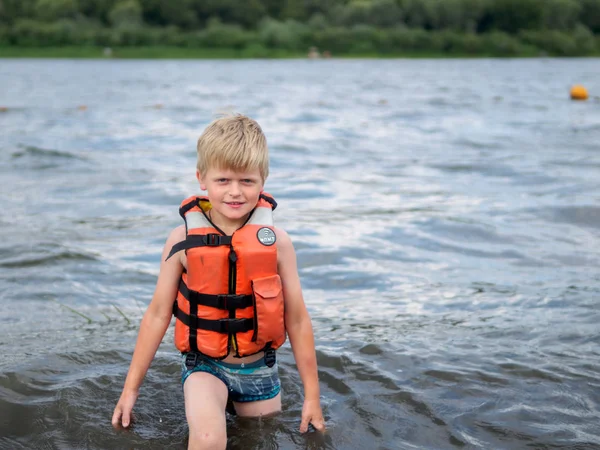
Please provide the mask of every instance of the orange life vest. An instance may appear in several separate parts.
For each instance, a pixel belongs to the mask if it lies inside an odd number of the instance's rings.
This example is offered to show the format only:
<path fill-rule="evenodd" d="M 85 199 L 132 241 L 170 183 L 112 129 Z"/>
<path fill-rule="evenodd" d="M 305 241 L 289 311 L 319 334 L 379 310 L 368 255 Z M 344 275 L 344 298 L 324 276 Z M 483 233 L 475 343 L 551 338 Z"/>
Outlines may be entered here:
<path fill-rule="evenodd" d="M 175 331 L 175 345 L 182 352 L 198 352 L 217 359 L 225 358 L 233 348 L 236 357 L 252 355 L 271 348 L 276 349 L 285 342 L 284 309 L 282 286 L 277 270 L 277 255 L 276 238 L 273 226 L 272 211 L 276 206 L 275 200 L 267 194 L 263 193 L 245 225 L 228 236 L 212 223 L 206 213 L 212 207 L 207 197 L 191 197 L 181 202 L 180 213 L 186 223 L 186 239 L 172 247 L 169 257 L 178 251 L 185 250 L 187 258 L 187 270 L 182 275 L 173 311 L 176 318 Z"/>

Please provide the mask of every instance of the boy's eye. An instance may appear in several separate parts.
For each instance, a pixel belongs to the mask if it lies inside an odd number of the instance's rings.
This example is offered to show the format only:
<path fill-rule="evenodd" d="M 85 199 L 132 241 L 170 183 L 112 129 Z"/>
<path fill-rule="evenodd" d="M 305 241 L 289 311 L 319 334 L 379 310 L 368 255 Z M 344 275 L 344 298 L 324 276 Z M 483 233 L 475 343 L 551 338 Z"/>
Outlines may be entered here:
<path fill-rule="evenodd" d="M 254 183 L 254 180 L 250 179 L 243 179 L 242 182 L 246 184 L 250 184 Z"/>
<path fill-rule="evenodd" d="M 218 180 L 217 178 L 217 182 L 222 183 L 226 182 L 229 180 L 225 178 L 219 178 Z"/>

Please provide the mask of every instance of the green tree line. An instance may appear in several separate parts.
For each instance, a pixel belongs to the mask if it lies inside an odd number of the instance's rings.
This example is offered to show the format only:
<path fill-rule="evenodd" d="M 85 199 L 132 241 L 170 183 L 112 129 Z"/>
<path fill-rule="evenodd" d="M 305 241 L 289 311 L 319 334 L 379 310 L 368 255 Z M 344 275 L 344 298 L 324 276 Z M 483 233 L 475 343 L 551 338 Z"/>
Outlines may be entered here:
<path fill-rule="evenodd" d="M 14 47 L 92 46 L 111 47 L 162 46 L 171 47 L 236 49 L 255 56 L 267 56 L 274 50 L 302 53 L 312 46 L 338 54 L 367 54 L 392 55 L 408 53 L 426 53 L 510 55 L 590 55 L 600 53 L 600 0 L 0 0 L 0 45 Z"/>

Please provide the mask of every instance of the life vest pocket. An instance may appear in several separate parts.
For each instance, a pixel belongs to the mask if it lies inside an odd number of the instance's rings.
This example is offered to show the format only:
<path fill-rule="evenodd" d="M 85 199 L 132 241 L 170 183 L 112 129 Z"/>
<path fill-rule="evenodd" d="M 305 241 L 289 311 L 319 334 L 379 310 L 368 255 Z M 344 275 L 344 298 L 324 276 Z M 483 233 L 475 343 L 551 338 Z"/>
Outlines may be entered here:
<path fill-rule="evenodd" d="M 281 279 L 279 274 L 252 280 L 252 286 L 254 298 L 255 316 L 255 327 L 253 340 L 260 348 L 270 343 L 272 348 L 277 348 L 282 345 L 286 338 L 284 319 L 284 300 Z"/>

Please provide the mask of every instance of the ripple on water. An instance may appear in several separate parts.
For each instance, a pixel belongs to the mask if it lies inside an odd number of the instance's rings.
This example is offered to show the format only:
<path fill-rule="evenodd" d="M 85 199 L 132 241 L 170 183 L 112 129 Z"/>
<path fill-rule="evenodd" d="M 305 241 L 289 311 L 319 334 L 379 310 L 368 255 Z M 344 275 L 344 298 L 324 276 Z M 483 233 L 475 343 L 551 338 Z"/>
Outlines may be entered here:
<path fill-rule="evenodd" d="M 600 207 L 593 205 L 575 205 L 571 206 L 567 206 L 547 208 L 537 211 L 539 215 L 553 220 L 587 228 L 600 229 Z"/>
<path fill-rule="evenodd" d="M 21 170 L 25 169 L 42 170 L 52 169 L 62 167 L 67 167 L 76 162 L 85 162 L 89 160 L 81 155 L 69 152 L 53 149 L 46 149 L 34 146 L 18 145 L 22 149 L 11 153 L 12 164 L 14 168 Z"/>
<path fill-rule="evenodd" d="M 419 222 L 419 229 L 428 231 L 431 233 L 439 236 L 448 237 L 454 240 L 458 240 L 472 243 L 474 241 L 489 244 L 497 244 L 508 245 L 513 244 L 520 239 L 515 234 L 503 233 L 496 226 L 482 222 L 477 222 L 473 220 L 469 220 L 454 218 L 433 218 Z"/>
<path fill-rule="evenodd" d="M 311 113 L 305 112 L 307 113 L 301 113 L 283 120 L 283 122 L 296 123 L 306 123 L 315 124 L 321 122 L 326 121 L 336 116 L 331 115 Z"/>
<path fill-rule="evenodd" d="M 318 199 L 333 198 L 335 195 L 325 188 L 317 188 L 313 185 L 293 185 L 286 189 L 278 190 L 277 199 L 293 199 L 297 200 L 300 199 L 308 201 Z"/>
<path fill-rule="evenodd" d="M 483 245 L 476 246 L 480 242 L 467 239 L 463 240 L 469 244 L 454 241 L 443 235 L 422 235 L 407 231 L 404 227 L 392 227 L 381 233 L 377 233 L 380 239 L 387 240 L 394 242 L 401 247 L 407 247 L 420 254 L 437 253 L 451 254 L 462 257 L 468 257 L 474 260 L 486 259 L 499 260 L 504 260 L 514 264 L 538 266 L 544 263 L 517 249 L 518 247 L 513 248 L 501 246 L 494 247 L 491 243 L 485 241 L 481 241 Z M 504 239 L 510 243 L 511 239 L 508 235 L 502 238 L 498 236 L 496 238 L 501 241 Z M 483 234 L 486 232 L 480 229 L 478 234 Z M 456 226 L 453 232 L 457 232 Z M 422 259 L 428 259 L 423 256 Z"/>
<path fill-rule="evenodd" d="M 90 352 L 84 355 L 64 355 L 60 358 L 38 358 L 29 360 L 29 369 L 22 370 L 17 377 L 14 373 L 1 374 L 0 387 L 9 392 L 21 393 L 19 397 L 13 397 L 12 404 L 6 405 L 12 397 L 4 394 L 0 400 L 0 411 L 9 407 L 10 423 L 0 425 L 0 435 L 6 435 L 10 425 L 10 435 L 27 443 L 30 448 L 43 448 L 44 443 L 51 443 L 52 448 L 60 447 L 117 448 L 120 434 L 110 433 L 100 437 L 98 430 L 109 425 L 110 415 L 119 395 L 123 380 L 123 368 L 117 363 L 113 352 Z M 178 435 L 182 443 L 186 434 L 183 411 L 179 406 L 181 394 L 175 381 L 168 387 L 155 387 L 152 396 L 164 408 L 157 410 L 151 408 L 147 392 L 143 392 L 136 408 L 136 417 L 141 423 L 130 438 L 139 446 L 150 437 L 162 443 L 164 449 Z M 156 384 L 155 376 L 151 373 L 148 385 Z M 170 376 L 175 379 L 177 375 L 171 369 Z M 160 448 L 158 442 L 154 448 Z M 40 364 L 45 368 L 40 371 Z M 40 391 L 33 393 L 32 389 Z"/>
<path fill-rule="evenodd" d="M 34 250 L 31 246 L 25 247 L 17 246 L 8 248 L 0 249 L 0 267 L 15 269 L 54 265 L 59 262 L 84 262 L 99 261 L 98 257 L 89 253 L 70 250 L 58 244 L 40 244 Z"/>

